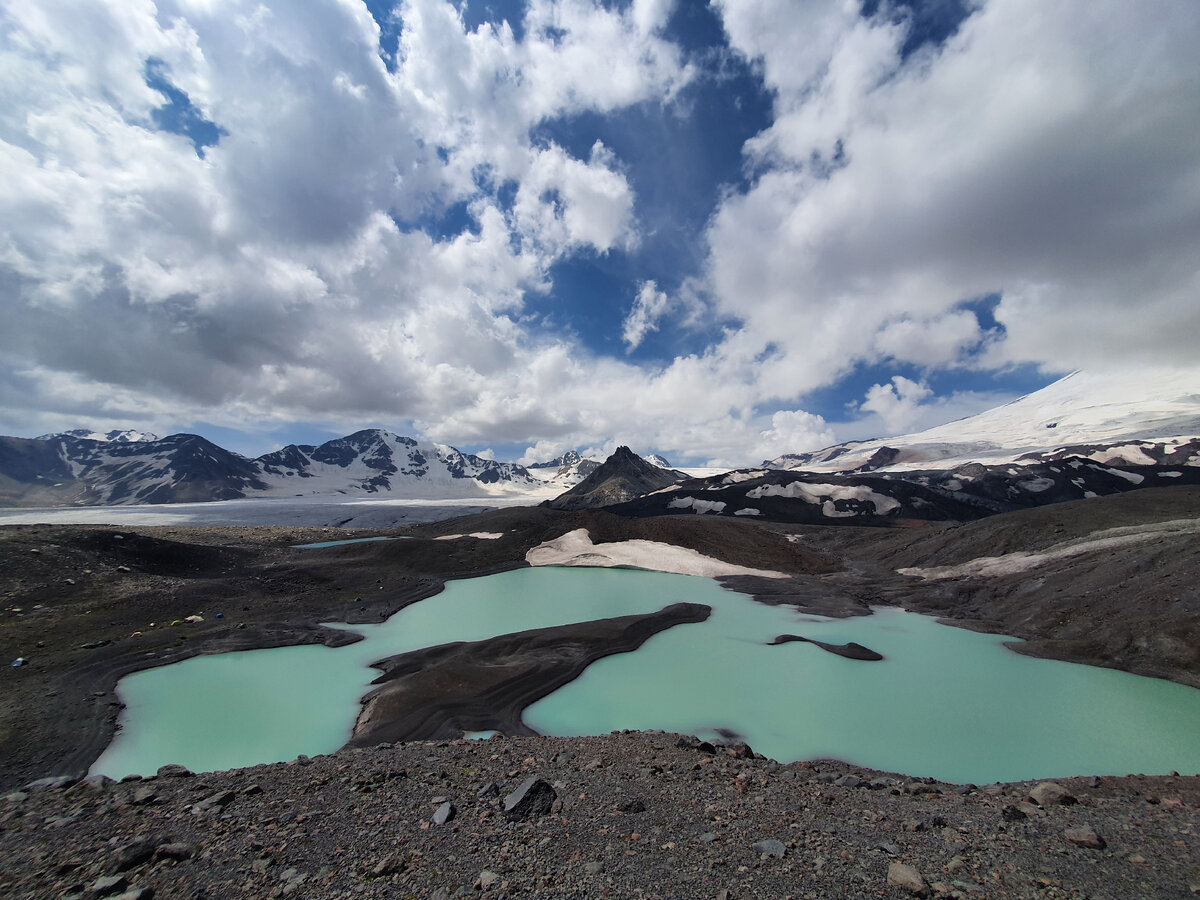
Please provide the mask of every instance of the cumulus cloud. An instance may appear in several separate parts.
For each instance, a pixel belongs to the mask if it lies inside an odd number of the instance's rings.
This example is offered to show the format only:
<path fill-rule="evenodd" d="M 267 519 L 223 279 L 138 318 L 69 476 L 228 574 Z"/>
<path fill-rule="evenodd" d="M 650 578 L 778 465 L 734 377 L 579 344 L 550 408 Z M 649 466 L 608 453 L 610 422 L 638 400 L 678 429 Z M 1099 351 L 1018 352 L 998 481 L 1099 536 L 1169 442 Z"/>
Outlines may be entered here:
<path fill-rule="evenodd" d="M 906 27 L 885 3 L 869 18 L 853 0 L 716 2 L 733 49 L 755 62 L 775 100 L 773 122 L 744 147 L 747 185 L 725 190 L 708 225 L 704 266 L 677 291 L 651 266 L 630 275 L 612 357 L 588 351 L 531 300 L 549 297 L 556 264 L 577 256 L 610 260 L 640 247 L 639 196 L 613 139 L 553 142 L 537 131 L 547 121 L 603 117 L 643 103 L 670 103 L 697 80 L 696 65 L 669 36 L 673 1 L 529 0 L 518 38 L 506 22 L 467 28 L 457 2 L 402 0 L 395 47 L 381 47 L 381 31 L 363 3 L 343 1 L 45 1 L 0 9 L 0 303 L 0 426 L 29 434 L 78 423 L 139 424 L 156 431 L 195 420 L 230 426 L 301 420 L 354 427 L 365 421 L 406 421 L 434 440 L 560 450 L 620 443 L 735 464 L 848 436 L 848 427 L 805 412 L 805 396 L 861 366 L 893 362 L 923 373 L 954 367 L 986 372 L 1032 362 L 1051 372 L 1095 364 L 1191 360 L 1200 341 L 1200 161 L 1193 136 L 1200 128 L 1200 7 L 1186 0 L 1163 0 L 1153 14 L 1120 0 L 981 0 L 946 43 L 905 55 Z M 920 383 L 897 377 L 872 389 L 859 411 L 899 429 L 979 400 L 930 397 Z M 176 87 L 221 136 L 200 154 L 190 138 L 161 128 L 165 94 L 146 83 L 151 69 Z M 654 331 L 688 329 L 704 308 L 713 338 L 670 361 L 634 364 L 630 354 Z M 998 295 L 985 328 L 970 303 Z M 429 224 L 453 212 L 467 223 L 446 233 Z"/>
<path fill-rule="evenodd" d="M 623 11 L 577 0 L 532 2 L 520 42 L 506 25 L 467 30 L 455 5 L 441 0 L 409 0 L 397 8 L 403 27 L 394 73 L 380 61 L 380 28 L 360 3 L 316 2 L 299 7 L 252 3 L 94 3 L 85 10 L 51 2 L 5 8 L 1 49 L 5 79 L 0 156 L 7 188 L 0 200 L 0 276 L 6 313 L 0 353 L 13 374 L 46 386 L 39 396 L 5 394 L 7 421 L 50 416 L 67 395 L 142 396 L 129 409 L 249 422 L 272 417 L 335 420 L 420 418 L 436 428 L 441 415 L 485 407 L 506 418 L 501 431 L 537 426 L 529 374 L 554 363 L 560 342 L 539 338 L 517 322 L 527 292 L 545 290 L 550 265 L 578 249 L 604 252 L 636 243 L 633 194 L 616 158 L 598 141 L 581 160 L 555 145 L 536 145 L 530 133 L 545 118 L 669 98 L 692 77 L 677 48 L 658 34 L 671 4 L 642 1 Z M 145 83 L 149 61 L 223 134 L 201 157 L 186 136 L 158 130 L 153 114 L 166 98 Z M 414 224 L 458 202 L 468 202 L 472 227 L 448 238 L 435 238 Z M 511 206 L 499 194 L 512 184 Z"/>
<path fill-rule="evenodd" d="M 937 367 L 959 361 L 981 337 L 960 303 L 995 291 L 1002 297 L 994 316 L 1005 329 L 980 349 L 985 367 L 1031 361 L 1057 371 L 1116 360 L 1191 359 L 1200 321 L 1193 298 L 1200 268 L 1191 249 L 1200 237 L 1200 160 L 1186 134 L 1200 126 L 1200 77 L 1190 50 L 1200 33 L 1200 9 L 1186 2 L 1166 3 L 1152 16 L 1121 2 L 1039 3 L 1034 0 L 985 0 L 943 46 L 902 58 L 903 26 L 888 18 L 863 19 L 854 3 L 814 4 L 784 16 L 783 3 L 719 4 L 733 44 L 760 64 L 777 93 L 775 122 L 747 146 L 748 162 L 759 175 L 751 188 L 726 199 L 709 229 L 711 284 L 721 309 L 745 322 L 738 341 L 751 353 L 773 345 L 770 381 L 787 380 L 798 392 L 832 380 L 858 362 L 873 363 L 884 357 Z"/>
<path fill-rule="evenodd" d="M 623 322 L 622 336 L 627 346 L 627 352 L 637 348 L 648 333 L 657 329 L 659 320 L 667 313 L 670 307 L 670 300 L 666 293 L 659 290 L 655 281 L 651 280 L 641 283 L 633 306 Z"/>
<path fill-rule="evenodd" d="M 932 395 L 932 390 L 925 384 L 897 375 L 887 384 L 875 384 L 867 392 L 866 397 L 860 406 L 864 411 L 876 413 L 883 421 L 890 434 L 895 434 L 907 429 L 917 421 L 921 410 L 921 402 Z"/>

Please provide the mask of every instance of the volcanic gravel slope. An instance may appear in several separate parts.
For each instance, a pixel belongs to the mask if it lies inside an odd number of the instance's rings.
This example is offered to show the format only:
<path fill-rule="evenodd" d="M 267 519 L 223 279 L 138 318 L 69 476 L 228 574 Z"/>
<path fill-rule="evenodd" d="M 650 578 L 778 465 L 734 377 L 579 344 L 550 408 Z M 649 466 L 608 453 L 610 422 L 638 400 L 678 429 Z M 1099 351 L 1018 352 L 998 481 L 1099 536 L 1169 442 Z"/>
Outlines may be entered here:
<path fill-rule="evenodd" d="M 836 762 L 783 765 L 757 757 L 744 745 L 725 748 L 651 731 L 582 739 L 520 738 L 392 744 L 230 772 L 194 776 L 168 769 L 156 777 L 116 784 L 97 780 L 17 791 L 0 800 L 0 893 L 7 897 L 398 897 L 663 898 L 990 897 L 1087 898 L 1180 897 L 1200 892 L 1200 778 L 1064 778 L 1053 783 L 957 786 L 858 769 Z M 524 806 L 512 795 L 531 782 Z"/>

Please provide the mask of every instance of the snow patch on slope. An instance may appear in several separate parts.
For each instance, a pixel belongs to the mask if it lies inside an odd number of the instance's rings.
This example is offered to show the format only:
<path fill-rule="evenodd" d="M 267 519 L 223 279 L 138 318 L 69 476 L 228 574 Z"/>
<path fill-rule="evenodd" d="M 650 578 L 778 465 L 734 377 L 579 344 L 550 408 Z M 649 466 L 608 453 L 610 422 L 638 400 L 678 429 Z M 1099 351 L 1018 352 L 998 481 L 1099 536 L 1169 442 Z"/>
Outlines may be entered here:
<path fill-rule="evenodd" d="M 1055 560 L 1137 544 L 1172 536 L 1200 534 L 1200 519 L 1182 519 L 1144 525 L 1116 528 L 1092 533 L 1086 537 L 1061 543 L 1039 553 L 1031 553 L 1019 551 L 994 557 L 979 557 L 958 565 L 933 567 L 910 567 L 896 569 L 898 574 L 930 580 L 941 580 L 964 577 L 998 577 L 1026 572 Z"/>
<path fill-rule="evenodd" d="M 864 486 L 857 486 L 809 483 L 797 481 L 784 485 L 762 485 L 746 492 L 747 499 L 760 499 L 766 497 L 778 497 L 802 500 L 811 504 L 821 504 L 825 516 L 840 517 L 856 515 L 853 511 L 837 510 L 833 502 L 840 500 L 851 500 L 873 503 L 877 515 L 885 515 L 899 508 L 900 502 Z"/>
<path fill-rule="evenodd" d="M 691 509 L 698 514 L 702 514 L 710 512 L 719 513 L 723 511 L 727 504 L 722 501 L 708 501 L 690 497 L 678 497 L 668 502 L 668 509 Z"/>
<path fill-rule="evenodd" d="M 784 573 L 739 566 L 702 555 L 694 550 L 660 542 L 639 540 L 594 544 L 587 529 L 580 528 L 530 549 L 526 555 L 526 561 L 532 566 L 625 567 L 712 578 L 733 575 L 750 575 L 769 578 L 787 578 Z"/>

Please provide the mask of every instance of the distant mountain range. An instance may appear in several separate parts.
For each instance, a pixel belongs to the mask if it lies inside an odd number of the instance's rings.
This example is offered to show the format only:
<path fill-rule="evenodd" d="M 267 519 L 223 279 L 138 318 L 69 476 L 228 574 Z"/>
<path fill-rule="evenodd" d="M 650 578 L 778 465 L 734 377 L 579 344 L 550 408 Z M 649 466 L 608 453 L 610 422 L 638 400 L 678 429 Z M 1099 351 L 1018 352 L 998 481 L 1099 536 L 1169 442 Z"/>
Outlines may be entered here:
<path fill-rule="evenodd" d="M 318 445 L 291 445 L 253 460 L 230 452 L 197 435 L 177 434 L 162 438 L 135 430 L 100 433 L 82 429 L 34 438 L 0 437 L 0 505 L 25 507 L 214 501 L 248 497 L 381 496 L 431 500 L 528 495 L 530 504 L 554 496 L 549 505 L 565 509 L 605 507 L 629 515 L 730 515 L 789 521 L 878 523 L 899 518 L 963 520 L 1014 509 L 1153 486 L 1200 483 L 1200 369 L 1168 371 L 1137 379 L 1077 373 L 1007 405 L 933 429 L 887 439 L 847 443 L 809 453 L 785 455 L 755 468 L 692 479 L 656 455 L 643 459 L 624 446 L 603 463 L 572 452 L 529 467 L 486 459 L 445 446 L 371 428 Z"/>
<path fill-rule="evenodd" d="M 415 498 L 485 497 L 508 488 L 525 491 L 545 484 L 520 465 L 484 459 L 444 445 L 418 441 L 379 430 L 365 430 L 318 445 L 291 445 L 253 460 L 234 454 L 195 434 L 132 437 L 132 432 L 111 432 L 107 436 L 79 430 L 32 439 L 0 437 L 0 504 L 12 506 L 90 505 L 216 501 L 252 496 L 291 497 L 318 494 L 363 494 L 394 493 Z"/>

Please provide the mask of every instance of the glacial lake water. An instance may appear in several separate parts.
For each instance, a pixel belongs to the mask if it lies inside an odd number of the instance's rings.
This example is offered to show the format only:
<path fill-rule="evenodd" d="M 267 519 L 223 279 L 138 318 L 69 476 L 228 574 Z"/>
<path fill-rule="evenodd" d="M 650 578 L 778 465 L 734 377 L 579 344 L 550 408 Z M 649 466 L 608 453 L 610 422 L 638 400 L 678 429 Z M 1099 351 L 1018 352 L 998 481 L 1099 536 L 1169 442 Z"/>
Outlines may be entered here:
<path fill-rule="evenodd" d="M 334 751 L 348 739 L 363 694 L 377 673 L 368 663 L 390 655 L 456 640 L 476 640 L 520 630 L 658 610 L 674 602 L 702 602 L 714 610 L 707 622 L 676 626 L 649 639 L 639 650 L 598 660 L 577 679 L 526 709 L 524 720 L 541 733 L 563 735 L 602 734 L 614 729 L 662 729 L 712 737 L 718 728 L 737 732 L 758 751 L 782 761 L 835 757 L 866 766 L 953 781 L 979 783 L 1081 774 L 1200 773 L 1200 690 L 1101 668 L 1024 657 L 1002 646 L 1007 638 L 943 626 L 927 617 L 881 607 L 870 617 L 823 619 L 755 602 L 708 579 L 633 570 L 545 567 L 451 582 L 443 593 L 408 607 L 379 625 L 342 626 L 366 638 L 346 647 L 303 646 L 203 656 L 127 676 L 117 688 L 124 704 L 120 732 L 91 770 L 118 778 L 176 761 L 198 771 L 232 768 Z M 766 646 L 775 635 L 789 632 L 831 643 L 858 642 L 885 655 L 881 663 L 844 659 L 805 642 Z"/>

